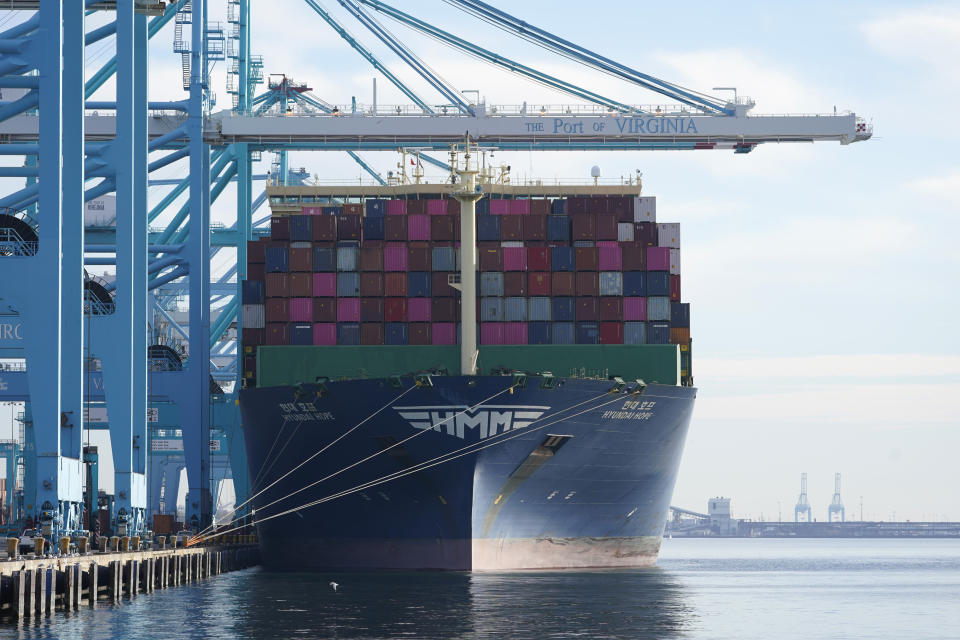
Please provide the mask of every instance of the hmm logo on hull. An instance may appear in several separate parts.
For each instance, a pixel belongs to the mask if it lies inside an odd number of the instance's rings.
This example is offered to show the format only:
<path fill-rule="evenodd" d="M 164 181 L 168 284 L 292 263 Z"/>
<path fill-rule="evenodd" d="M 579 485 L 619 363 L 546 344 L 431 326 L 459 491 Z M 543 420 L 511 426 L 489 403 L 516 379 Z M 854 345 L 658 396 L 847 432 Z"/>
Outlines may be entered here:
<path fill-rule="evenodd" d="M 419 406 L 395 407 L 399 414 L 417 429 L 429 429 L 462 439 L 476 430 L 482 440 L 500 433 L 527 427 L 549 410 L 550 406 L 528 406 L 506 405 L 501 406 L 483 405 L 472 409 L 462 406 Z"/>

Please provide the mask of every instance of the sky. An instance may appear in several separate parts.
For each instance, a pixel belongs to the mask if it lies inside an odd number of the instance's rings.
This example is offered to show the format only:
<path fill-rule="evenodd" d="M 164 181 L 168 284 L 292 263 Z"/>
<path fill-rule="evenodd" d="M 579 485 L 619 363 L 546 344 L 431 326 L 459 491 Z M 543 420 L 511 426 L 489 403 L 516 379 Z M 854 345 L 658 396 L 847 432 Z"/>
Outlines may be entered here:
<path fill-rule="evenodd" d="M 960 162 L 955 155 L 960 136 L 948 105 L 960 98 L 960 8 L 956 3 L 828 2 L 651 3 L 610 0 L 601 4 L 529 0 L 522 3 L 493 2 L 527 21 L 644 72 L 702 91 L 729 86 L 756 100 L 755 114 L 856 112 L 874 125 L 874 139 L 856 144 L 763 145 L 745 156 L 726 151 L 497 153 L 497 160 L 512 165 L 514 178 L 586 180 L 594 164 L 610 179 L 643 171 L 644 194 L 658 197 L 658 221 L 682 223 L 683 297 L 691 303 L 695 382 L 700 391 L 672 503 L 703 511 L 710 496 L 730 496 L 735 517 L 792 520 L 802 471 L 807 473 L 813 517 L 825 520 L 837 471 L 849 519 L 960 520 L 956 452 L 960 447 L 960 341 L 956 334 L 960 272 Z M 409 104 L 301 0 L 252 0 L 252 52 L 263 56 L 266 74 L 282 73 L 306 84 L 331 104 L 370 103 L 372 78 L 377 76 L 379 104 Z M 665 102 L 645 91 L 565 60 L 484 24 L 441 1 L 392 0 L 393 5 L 485 47 L 598 92 L 634 104 Z M 465 56 L 383 19 L 384 24 L 458 89 L 478 89 L 488 104 L 572 104 L 577 101 Z M 151 41 L 150 98 L 181 99 L 179 56 L 172 52 L 173 27 L 169 25 Z M 290 162 L 325 180 L 356 181 L 362 170 L 342 153 L 292 153 Z M 322 4 L 420 94 L 439 101 L 419 80 L 332 0 Z M 214 206 L 214 218 L 228 224 L 235 219 L 235 198 L 231 187 Z M 88 49 L 88 74 L 96 70 L 110 54 L 111 38 Z M 223 62 L 212 69 L 219 109 L 229 107 Z M 383 174 L 397 163 L 396 154 L 367 153 L 364 158 Z M 185 161 L 153 176 L 185 176 Z M 213 1 L 211 18 L 225 20 L 225 1 Z M 150 201 L 158 202 L 166 190 L 153 188 Z M 258 172 L 266 172 L 271 155 L 266 153 Z M 109 98 L 110 84 L 97 97 Z"/>

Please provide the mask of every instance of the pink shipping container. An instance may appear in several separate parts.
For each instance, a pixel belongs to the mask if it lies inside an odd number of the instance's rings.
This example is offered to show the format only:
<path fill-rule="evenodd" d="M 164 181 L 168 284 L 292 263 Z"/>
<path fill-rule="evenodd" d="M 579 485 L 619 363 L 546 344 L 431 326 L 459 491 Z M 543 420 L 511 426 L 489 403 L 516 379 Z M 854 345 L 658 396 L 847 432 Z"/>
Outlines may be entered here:
<path fill-rule="evenodd" d="M 311 322 L 313 318 L 313 298 L 291 298 L 289 304 L 289 310 L 290 320 L 294 322 Z"/>
<path fill-rule="evenodd" d="M 407 248 L 405 243 L 388 243 L 384 250 L 384 270 L 390 272 L 407 271 L 407 259 L 408 255 Z"/>
<path fill-rule="evenodd" d="M 647 306 L 645 297 L 623 297 L 623 316 L 624 321 L 646 321 L 646 310 Z"/>
<path fill-rule="evenodd" d="M 303 215 L 322 215 L 322 207 L 318 206 L 303 206 L 302 211 Z"/>
<path fill-rule="evenodd" d="M 456 323 L 432 323 L 432 345 L 452 345 L 456 344 Z"/>
<path fill-rule="evenodd" d="M 337 342 L 336 338 L 337 328 L 335 323 L 315 323 L 313 326 L 313 345 L 330 346 L 336 345 Z"/>
<path fill-rule="evenodd" d="M 522 200 L 509 200 L 508 213 L 511 215 L 530 215 L 530 201 L 521 199 Z"/>
<path fill-rule="evenodd" d="M 527 344 L 528 340 L 528 324 L 525 322 L 511 322 L 504 323 L 503 344 L 510 345 L 514 345 Z"/>
<path fill-rule="evenodd" d="M 407 302 L 407 308 L 408 318 L 410 322 L 430 322 L 431 318 L 431 298 L 409 298 Z"/>
<path fill-rule="evenodd" d="M 447 199 L 434 199 L 427 201 L 427 207 L 428 215 L 434 216 L 441 215 L 445 215 L 448 213 L 447 208 Z"/>
<path fill-rule="evenodd" d="M 360 298 L 338 298 L 337 303 L 337 318 L 338 322 L 360 322 L 361 315 L 360 310 L 361 306 L 360 302 Z"/>
<path fill-rule="evenodd" d="M 647 271 L 669 271 L 670 267 L 670 247 L 647 247 Z"/>
<path fill-rule="evenodd" d="M 600 271 L 622 271 L 622 252 L 621 248 L 617 243 L 613 243 L 613 246 L 600 246 L 598 249 L 599 254 L 598 261 Z"/>
<path fill-rule="evenodd" d="M 490 215 L 509 215 L 509 201 L 501 199 L 490 199 Z"/>
<path fill-rule="evenodd" d="M 618 241 L 604 240 L 598 240 L 592 245 L 599 248 L 602 247 L 615 247 L 620 246 Z"/>
<path fill-rule="evenodd" d="M 527 268 L 527 248 L 523 247 L 505 247 L 503 250 L 503 262 L 505 271 L 525 271 Z"/>
<path fill-rule="evenodd" d="M 481 323 L 481 344 L 486 345 L 502 345 L 504 338 L 504 323 L 494 322 Z"/>
<path fill-rule="evenodd" d="M 313 273 L 312 293 L 314 297 L 336 297 L 337 284 L 336 280 L 337 274 L 333 273 Z"/>
<path fill-rule="evenodd" d="M 431 227 L 429 215 L 408 215 L 408 240 L 413 241 L 429 241 Z"/>
<path fill-rule="evenodd" d="M 386 207 L 386 215 L 406 215 L 406 200 L 388 200 Z"/>

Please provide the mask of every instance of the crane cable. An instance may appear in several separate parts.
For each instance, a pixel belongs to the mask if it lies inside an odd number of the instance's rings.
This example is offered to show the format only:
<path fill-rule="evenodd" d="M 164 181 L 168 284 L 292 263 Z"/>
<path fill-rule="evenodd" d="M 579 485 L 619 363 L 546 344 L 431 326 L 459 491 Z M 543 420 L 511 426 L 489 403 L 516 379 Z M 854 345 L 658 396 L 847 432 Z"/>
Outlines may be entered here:
<path fill-rule="evenodd" d="M 445 459 L 430 463 L 424 463 L 377 479 L 299 506 L 259 519 L 252 523 L 254 525 L 333 500 L 380 484 L 436 466 L 502 443 L 532 432 L 540 430 L 557 423 L 584 414 L 620 400 L 620 395 L 608 401 L 563 418 L 561 418 L 532 429 L 525 429 L 504 439 L 486 443 L 482 446 Z M 218 533 L 218 535 L 224 535 L 245 527 L 241 526 Z"/>

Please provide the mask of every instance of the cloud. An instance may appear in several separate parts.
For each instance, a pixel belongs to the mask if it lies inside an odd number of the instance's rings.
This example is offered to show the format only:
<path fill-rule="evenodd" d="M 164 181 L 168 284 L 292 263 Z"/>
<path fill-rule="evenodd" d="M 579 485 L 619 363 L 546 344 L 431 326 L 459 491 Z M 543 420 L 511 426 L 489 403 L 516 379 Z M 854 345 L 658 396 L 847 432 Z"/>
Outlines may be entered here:
<path fill-rule="evenodd" d="M 909 182 L 905 185 L 907 189 L 925 196 L 947 199 L 955 205 L 957 199 L 960 194 L 960 167 L 953 169 L 942 175 L 916 179 Z"/>
<path fill-rule="evenodd" d="M 960 68 L 955 64 L 960 55 L 960 9 L 954 6 L 929 6 L 921 8 L 912 8 L 890 13 L 861 25 L 861 30 L 868 44 L 890 57 L 905 61 L 920 61 L 936 72 L 952 79 L 960 78 Z"/>

